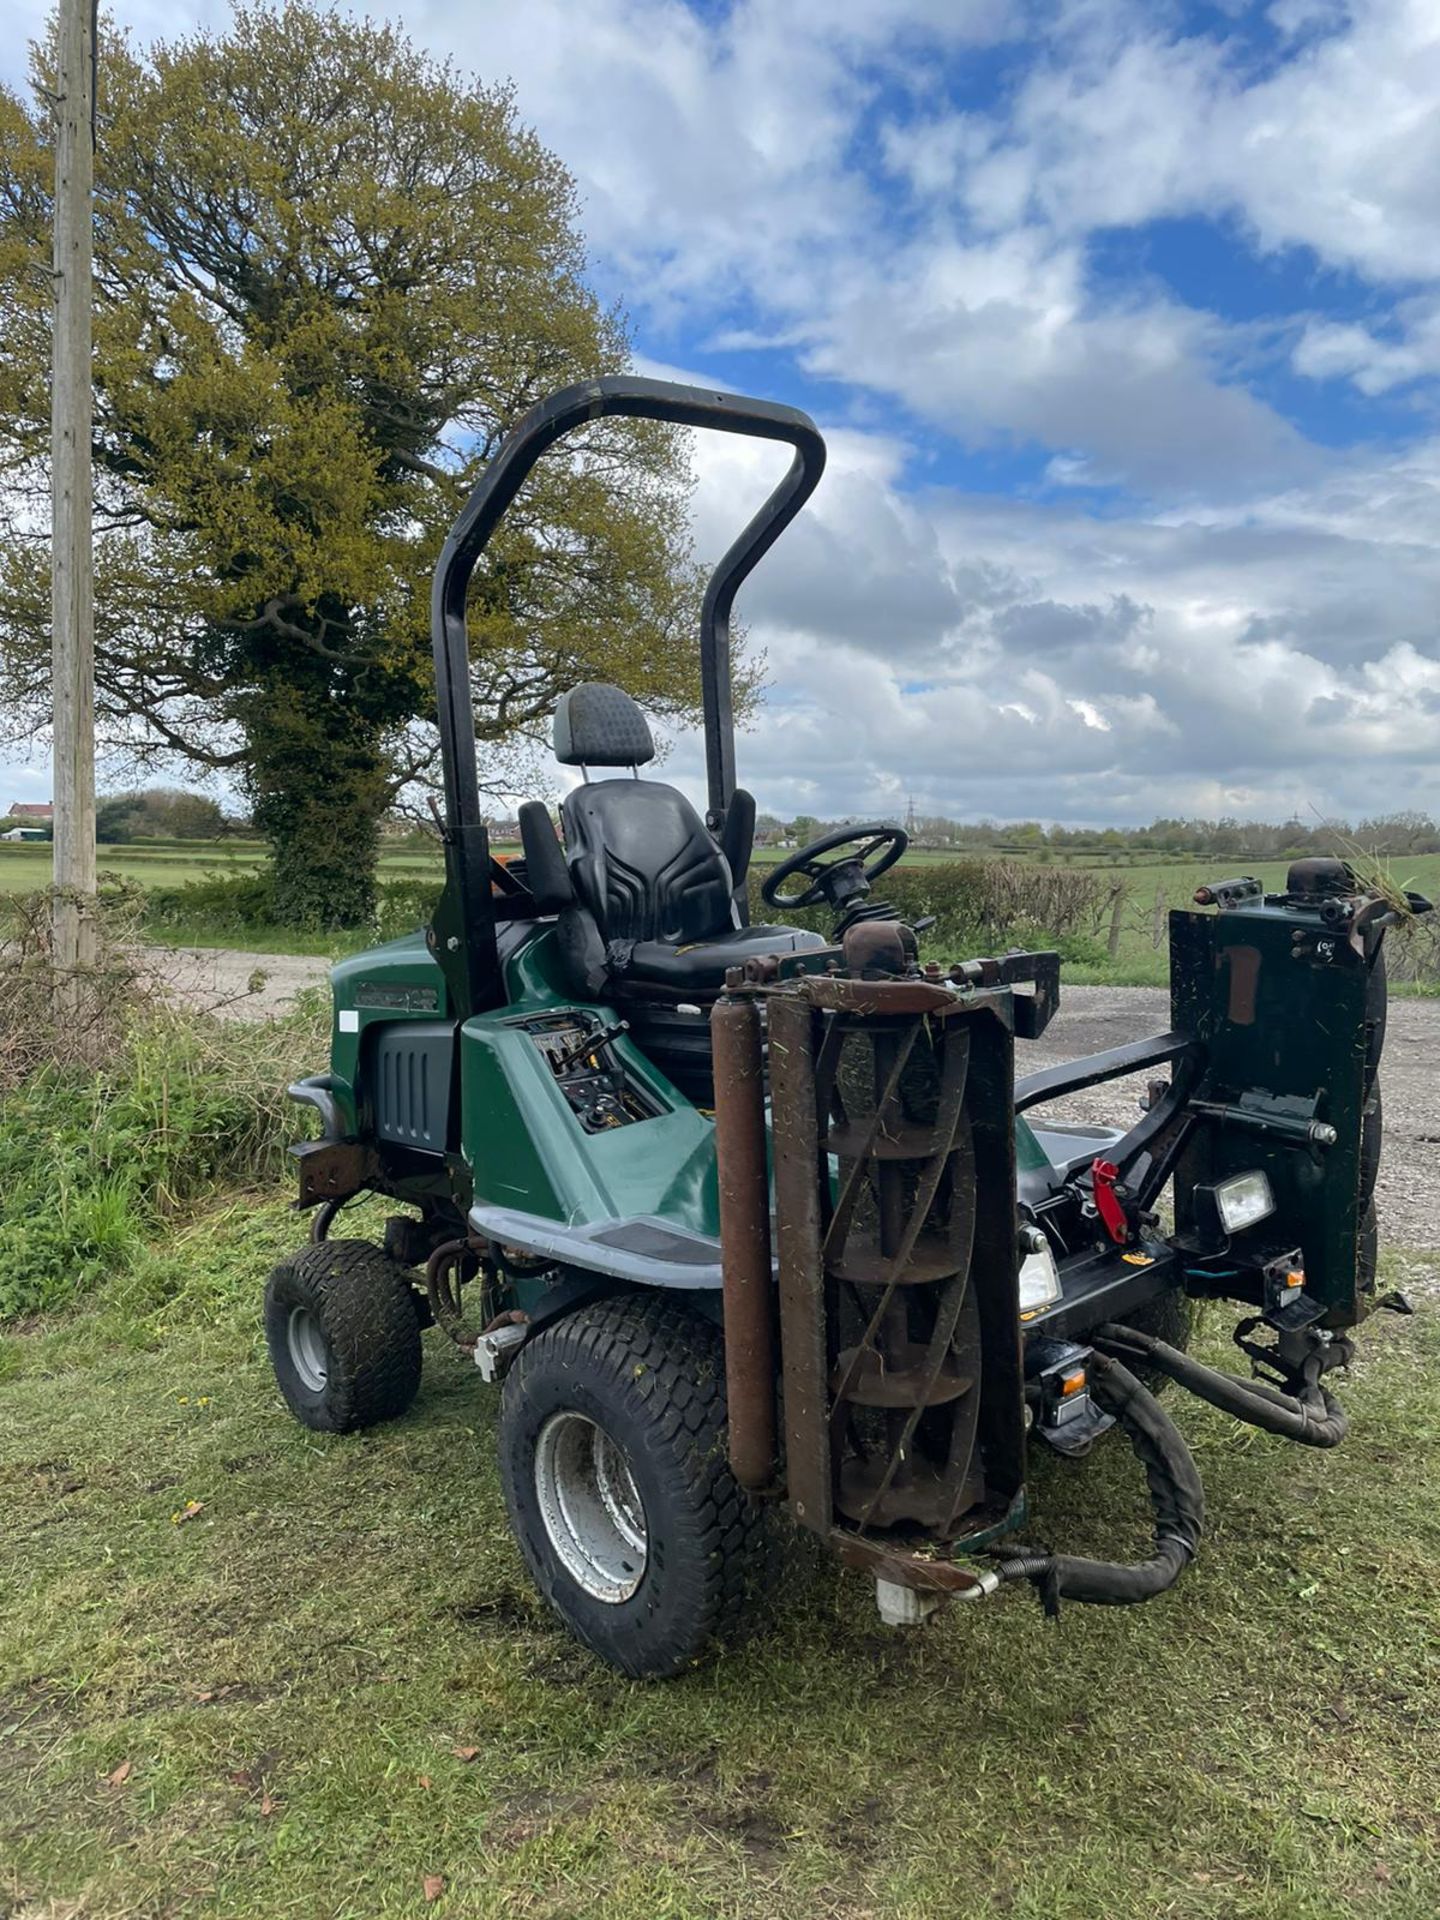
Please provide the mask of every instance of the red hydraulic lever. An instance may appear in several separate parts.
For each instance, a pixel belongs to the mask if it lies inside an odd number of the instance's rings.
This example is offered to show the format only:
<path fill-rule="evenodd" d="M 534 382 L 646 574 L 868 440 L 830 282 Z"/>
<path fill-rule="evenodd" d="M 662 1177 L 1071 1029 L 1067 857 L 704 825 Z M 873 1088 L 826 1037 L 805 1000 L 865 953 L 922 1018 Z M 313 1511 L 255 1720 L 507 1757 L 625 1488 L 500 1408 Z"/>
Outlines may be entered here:
<path fill-rule="evenodd" d="M 1130 1237 L 1130 1225 L 1122 1203 L 1116 1192 L 1119 1170 L 1115 1163 L 1097 1157 L 1092 1166 L 1092 1182 L 1096 1211 L 1111 1239 L 1118 1245 L 1125 1245 Z"/>

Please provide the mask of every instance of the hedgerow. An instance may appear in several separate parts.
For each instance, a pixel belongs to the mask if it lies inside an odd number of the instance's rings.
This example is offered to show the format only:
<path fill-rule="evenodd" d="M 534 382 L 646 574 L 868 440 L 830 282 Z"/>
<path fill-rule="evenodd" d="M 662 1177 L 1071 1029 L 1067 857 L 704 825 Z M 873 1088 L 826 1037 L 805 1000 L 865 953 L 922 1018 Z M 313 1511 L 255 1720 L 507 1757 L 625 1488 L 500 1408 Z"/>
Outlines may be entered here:
<path fill-rule="evenodd" d="M 1011 945 L 1058 944 L 1067 957 L 1077 959 L 1104 958 L 1103 949 L 1094 944 L 1112 896 L 1112 880 L 1097 873 L 1033 866 L 1000 860 L 980 859 L 898 866 L 877 881 L 876 894 L 894 905 L 903 919 L 915 923 L 933 916 L 934 926 L 921 935 L 926 952 L 935 957 L 958 958 Z M 753 867 L 748 882 L 752 919 L 808 926 L 828 934 L 834 917 L 826 908 L 795 910 L 769 908 L 759 896 L 766 869 Z"/>

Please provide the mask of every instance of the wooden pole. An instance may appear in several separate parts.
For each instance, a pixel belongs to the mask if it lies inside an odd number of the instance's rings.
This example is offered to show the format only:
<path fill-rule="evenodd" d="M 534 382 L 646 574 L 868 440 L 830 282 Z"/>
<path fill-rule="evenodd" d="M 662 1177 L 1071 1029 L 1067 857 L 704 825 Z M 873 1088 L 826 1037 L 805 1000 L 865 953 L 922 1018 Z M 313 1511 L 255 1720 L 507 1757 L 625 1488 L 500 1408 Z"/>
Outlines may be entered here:
<path fill-rule="evenodd" d="M 95 946 L 93 911 L 96 882 L 94 767 L 94 677 L 92 537 L 92 243 L 94 54 L 92 0 L 59 0 L 53 255 L 55 295 L 52 359 L 52 594 L 54 894 L 53 921 L 55 956 L 69 998 L 78 999 L 81 972 L 94 964 Z"/>
<path fill-rule="evenodd" d="M 1124 881 L 1114 881 L 1112 885 L 1110 925 L 1107 946 L 1108 957 L 1112 962 L 1118 958 L 1122 929 L 1122 914 L 1128 895 L 1128 889 Z"/>

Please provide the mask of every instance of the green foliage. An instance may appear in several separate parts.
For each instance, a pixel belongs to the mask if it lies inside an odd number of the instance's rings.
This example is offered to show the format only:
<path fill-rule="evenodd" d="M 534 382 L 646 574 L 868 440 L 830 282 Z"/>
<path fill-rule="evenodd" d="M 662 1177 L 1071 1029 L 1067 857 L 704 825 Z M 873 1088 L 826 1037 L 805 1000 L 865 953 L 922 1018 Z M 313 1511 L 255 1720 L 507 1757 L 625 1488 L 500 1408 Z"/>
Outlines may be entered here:
<path fill-rule="evenodd" d="M 205 922 L 220 932 L 231 932 L 238 938 L 249 930 L 275 924 L 276 883 L 272 868 L 259 872 L 234 875 L 213 875 L 176 885 L 152 887 L 146 897 L 146 927 L 153 934 L 162 934 L 169 928 Z"/>
<path fill-rule="evenodd" d="M 911 824 L 912 847 L 924 854 L 990 849 L 1047 862 L 1058 851 L 1073 865 L 1108 860 L 1113 866 L 1181 856 L 1270 861 L 1310 854 L 1346 857 L 1355 846 L 1384 856 L 1440 853 L 1440 825 L 1423 811 L 1401 810 L 1364 819 L 1354 828 L 1341 820 L 1291 818 L 1281 823 L 1226 819 L 1158 819 L 1149 825 L 1105 828 L 1036 822 L 958 821 L 939 815 L 918 816 Z M 757 821 L 757 844 L 798 846 L 839 824 L 802 816 L 787 825 L 769 814 Z"/>
<path fill-rule="evenodd" d="M 510 92 L 437 64 L 391 27 L 289 0 L 236 12 L 229 31 L 136 48 L 111 34 L 101 44 L 96 222 L 97 499 L 105 527 L 96 552 L 97 702 L 103 730 L 240 773 L 277 861 L 276 910 L 292 922 L 363 926 L 372 912 L 376 824 L 399 785 L 431 764 L 434 697 L 428 630 L 429 579 L 446 527 L 503 434 L 547 389 L 627 365 L 626 330 L 586 285 L 573 181 L 517 116 Z M 478 724 L 484 742 L 500 749 L 542 728 L 560 691 L 581 678 L 615 678 L 662 713 L 692 714 L 698 700 L 698 662 L 675 636 L 692 631 L 699 593 L 688 547 L 688 471 L 678 440 L 652 423 L 602 422 L 535 476 L 509 515 L 471 600 Z M 0 452 L 14 487 L 42 492 L 48 424 L 50 261 L 49 55 L 36 53 L 33 103 L 0 89 Z M 0 563 L 0 683 L 21 715 L 42 713 L 48 698 L 48 551 L 40 536 L 13 539 Z"/>
<path fill-rule="evenodd" d="M 877 883 L 876 894 L 896 907 L 902 918 L 912 923 L 932 915 L 936 924 L 921 936 L 928 956 L 957 958 L 1014 944 L 1069 945 L 1068 958 L 1105 957 L 1094 938 L 1110 887 L 1092 874 L 995 860 L 976 859 L 899 865 Z M 776 918 L 829 934 L 834 916 L 825 908 L 781 912 L 764 905 L 759 890 L 766 871 L 760 867 L 751 872 L 749 885 L 752 920 Z"/>
<path fill-rule="evenodd" d="M 415 878 L 387 882 L 379 889 L 379 909 L 377 917 L 377 933 L 382 940 L 400 937 L 428 924 L 439 898 L 442 884 L 438 881 Z"/>
<path fill-rule="evenodd" d="M 274 929 L 278 923 L 318 932 L 324 929 L 319 917 L 285 916 L 278 911 L 276 873 L 270 868 L 255 874 L 210 876 L 180 885 L 153 888 L 146 898 L 146 928 L 154 938 L 202 926 L 235 946 Z M 438 899 L 442 884 L 439 875 L 431 878 L 417 876 L 385 881 L 377 887 L 363 932 L 379 941 L 408 933 L 427 922 Z"/>
<path fill-rule="evenodd" d="M 0 1319 L 63 1303 L 107 1273 L 126 1269 L 158 1225 L 212 1187 L 270 1178 L 280 1170 L 283 1144 L 298 1128 L 282 1088 L 325 1055 L 327 1023 L 318 1004 L 281 1023 L 225 1022 L 172 1009 L 136 956 L 137 897 L 133 889 L 107 887 L 97 919 L 95 967 L 62 993 L 50 951 L 49 896 L 43 893 L 6 897 L 0 927 Z"/>
<path fill-rule="evenodd" d="M 909 920 L 935 915 L 936 925 L 922 937 L 928 954 L 953 957 L 1025 942 L 1056 946 L 1066 958 L 1084 964 L 1103 965 L 1106 952 L 1094 934 L 1110 890 L 1093 875 L 1027 867 L 1000 861 L 968 861 L 897 868 L 883 878 L 878 891 Z M 146 925 L 154 936 L 202 925 L 239 945 L 276 924 L 275 878 L 268 870 L 256 875 L 214 876 L 180 886 L 153 888 L 147 897 Z M 395 938 L 427 923 L 440 893 L 439 874 L 390 880 L 380 885 L 367 930 L 376 940 Z M 823 908 L 783 916 L 786 921 L 828 933 L 833 917 Z M 758 896 L 763 870 L 751 876 L 751 916 L 757 920 L 774 917 Z"/>
<path fill-rule="evenodd" d="M 135 837 L 133 801 L 135 796 L 128 794 L 99 797 L 96 807 L 96 840 L 101 845 L 125 845 Z"/>
<path fill-rule="evenodd" d="M 0 1319 L 64 1304 L 105 1276 L 125 1271 L 160 1225 L 215 1188 L 273 1181 L 283 1169 L 285 1144 L 303 1129 L 283 1090 L 289 1080 L 324 1060 L 324 1015 L 312 1008 L 284 1022 L 222 1022 L 151 1006 L 131 1019 L 112 1056 L 97 1071 L 69 1064 L 44 1065 L 0 1100 Z"/>
<path fill-rule="evenodd" d="M 136 890 L 101 875 L 93 963 L 77 990 L 61 994 L 53 960 L 52 898 L 48 888 L 0 896 L 0 1097 L 48 1067 L 82 1072 L 106 1062 L 115 1051 L 128 1019 L 141 1000 L 138 958 L 133 948 L 140 914 Z"/>
<path fill-rule="evenodd" d="M 127 844 L 137 839 L 209 840 L 220 837 L 227 824 L 218 802 L 205 796 L 170 788 L 159 787 L 104 796 L 96 804 L 96 836 L 100 844 Z"/>

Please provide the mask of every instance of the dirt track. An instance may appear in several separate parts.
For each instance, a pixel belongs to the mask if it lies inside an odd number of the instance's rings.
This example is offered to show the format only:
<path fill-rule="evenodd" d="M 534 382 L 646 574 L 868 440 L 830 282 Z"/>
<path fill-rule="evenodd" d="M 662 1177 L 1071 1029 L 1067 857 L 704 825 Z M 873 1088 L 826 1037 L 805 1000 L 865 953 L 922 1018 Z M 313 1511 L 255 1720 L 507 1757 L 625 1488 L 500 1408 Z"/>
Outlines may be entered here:
<path fill-rule="evenodd" d="M 1385 1108 L 1385 1152 L 1378 1185 L 1382 1230 L 1391 1245 L 1440 1250 L 1440 999 L 1397 998 L 1391 1004 L 1382 1080 Z M 257 1018 L 284 1010 L 305 987 L 325 984 L 329 963 L 319 959 L 224 950 L 154 948 L 148 955 L 182 998 L 199 1005 L 223 1004 L 234 1017 Z M 1063 989 L 1061 1010 L 1039 1042 L 1019 1044 L 1018 1072 L 1023 1073 L 1167 1028 L 1169 995 L 1157 988 L 1070 987 Z M 1131 1080 L 1097 1088 L 1048 1109 L 1056 1117 L 1128 1126 L 1135 1117 L 1139 1082 Z M 257 972 L 267 976 L 258 993 L 246 994 L 247 984 Z"/>

